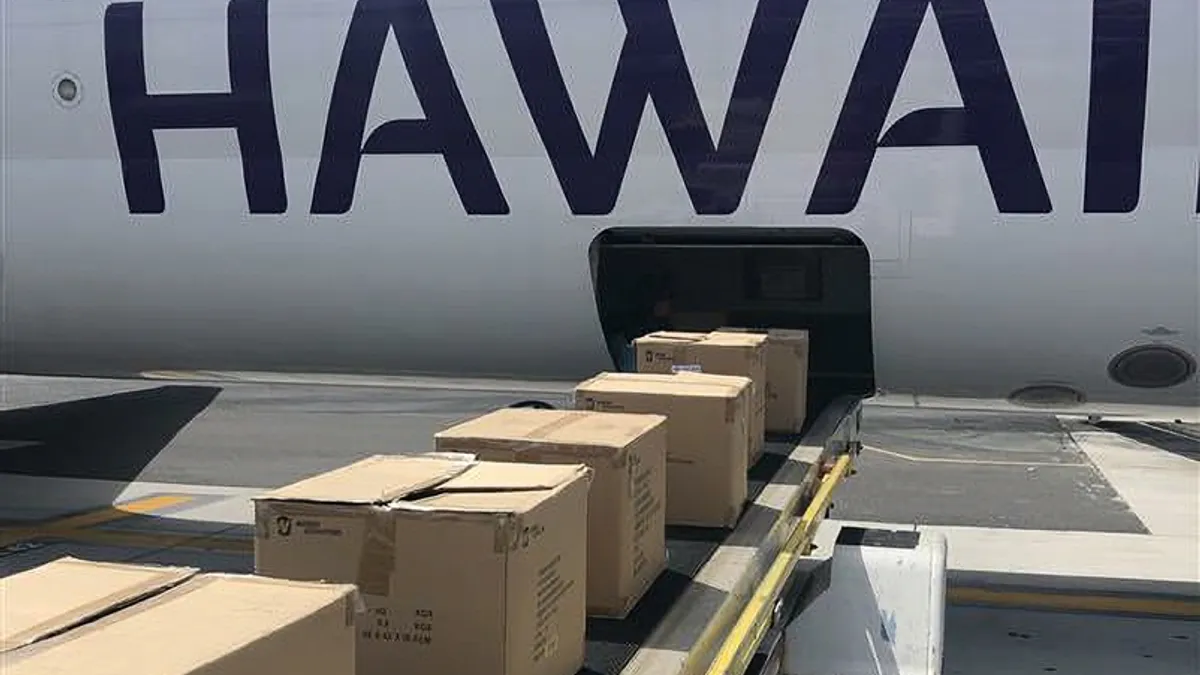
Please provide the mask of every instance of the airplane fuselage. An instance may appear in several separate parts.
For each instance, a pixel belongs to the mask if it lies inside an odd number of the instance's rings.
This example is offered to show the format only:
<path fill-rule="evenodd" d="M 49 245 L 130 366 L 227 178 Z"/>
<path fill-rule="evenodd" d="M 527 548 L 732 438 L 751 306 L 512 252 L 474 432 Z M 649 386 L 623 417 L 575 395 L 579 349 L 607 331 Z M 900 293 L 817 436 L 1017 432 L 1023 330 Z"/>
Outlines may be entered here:
<path fill-rule="evenodd" d="M 587 247 L 600 232 L 615 226 L 834 227 L 855 233 L 870 251 L 875 380 L 883 391 L 1000 399 L 1034 385 L 1066 385 L 1097 404 L 1197 405 L 1195 370 L 1160 386 L 1123 386 L 1109 372 L 1114 357 L 1139 345 L 1169 348 L 1184 363 L 1200 354 L 1200 57 L 1200 11 L 1192 0 L 1016 0 L 150 0 L 143 2 L 6 0 L 3 11 L 3 254 L 0 365 L 7 372 L 79 375 L 133 374 L 156 369 L 279 370 L 545 377 L 582 377 L 611 366 L 597 313 Z"/>

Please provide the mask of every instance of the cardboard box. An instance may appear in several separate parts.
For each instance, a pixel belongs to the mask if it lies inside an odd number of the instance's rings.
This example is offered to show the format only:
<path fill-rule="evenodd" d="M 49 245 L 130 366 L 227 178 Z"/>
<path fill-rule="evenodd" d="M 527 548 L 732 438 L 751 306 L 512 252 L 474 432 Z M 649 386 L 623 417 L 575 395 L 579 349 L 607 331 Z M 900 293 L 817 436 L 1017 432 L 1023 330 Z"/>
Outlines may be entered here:
<path fill-rule="evenodd" d="M 438 452 L 474 453 L 480 460 L 541 463 L 584 463 L 594 471 L 588 499 L 588 527 L 587 604 L 589 615 L 624 618 L 666 566 L 665 513 L 667 428 L 666 416 L 522 408 L 504 408 L 452 427 L 435 434 L 435 447 Z"/>
<path fill-rule="evenodd" d="M 599 411 L 660 414 L 667 416 L 666 524 L 726 527 L 735 525 L 743 509 L 747 493 L 747 449 L 751 383 L 749 378 L 708 374 L 669 375 L 638 373 L 603 373 L 577 385 L 574 391 L 574 406 L 579 409 Z"/>
<path fill-rule="evenodd" d="M 0 581 L 0 635 L 4 675 L 55 675 L 67 672 L 85 672 L 91 675 L 238 675 L 249 673 L 285 672 L 300 675 L 352 675 L 355 671 L 355 617 L 361 606 L 354 586 L 274 580 L 246 575 L 197 574 L 195 569 L 90 562 L 65 558 Z"/>
<path fill-rule="evenodd" d="M 805 330 L 779 329 L 754 329 L 722 327 L 717 331 L 764 334 L 767 339 L 766 349 L 767 357 L 765 428 L 767 432 L 779 434 L 796 434 L 802 431 L 807 415 L 807 403 L 809 360 L 809 332 Z"/>
<path fill-rule="evenodd" d="M 760 456 L 765 444 L 766 374 L 766 336 L 740 332 L 716 332 L 706 333 L 662 331 L 646 335 L 635 341 L 638 372 L 648 373 L 697 372 L 748 377 L 752 382 L 750 417 L 748 431 L 748 464 L 753 465 Z"/>
<path fill-rule="evenodd" d="M 0 654 L 26 646 L 84 624 L 118 607 L 136 602 L 179 584 L 195 575 L 199 571 L 194 568 L 95 563 L 68 557 L 64 557 L 30 570 L 0 579 Z"/>
<path fill-rule="evenodd" d="M 255 570 L 261 575 L 300 580 L 322 579 L 357 583 L 368 610 L 359 623 L 358 662 L 360 675 L 483 673 L 491 675 L 574 675 L 583 664 L 586 584 L 587 500 L 591 471 L 585 466 L 476 462 L 449 457 L 374 456 L 346 467 L 295 483 L 255 499 Z"/>

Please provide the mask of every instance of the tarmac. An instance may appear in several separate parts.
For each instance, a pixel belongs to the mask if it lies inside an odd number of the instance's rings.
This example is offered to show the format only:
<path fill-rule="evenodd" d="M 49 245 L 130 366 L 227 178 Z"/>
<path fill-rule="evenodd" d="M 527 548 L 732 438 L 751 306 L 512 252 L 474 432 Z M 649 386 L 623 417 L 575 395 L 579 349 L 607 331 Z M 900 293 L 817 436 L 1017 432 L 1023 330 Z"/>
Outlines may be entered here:
<path fill-rule="evenodd" d="M 841 523 L 932 530 L 945 533 L 949 545 L 945 673 L 1081 672 L 1200 673 L 1200 426 L 1129 421 L 1089 423 L 1067 417 L 968 410 L 940 412 L 866 405 L 863 422 L 864 449 L 855 474 L 837 493 L 831 519 L 821 528 L 826 541 Z M 458 421 L 530 397 L 565 406 L 569 391 L 559 385 L 534 383 L 511 390 L 473 382 L 376 387 L 292 383 L 112 381 L 6 377 L 0 385 L 0 577 L 68 553 L 84 558 L 198 565 L 210 570 L 250 571 L 251 497 L 266 490 L 376 454 L 428 452 L 435 432 Z"/>

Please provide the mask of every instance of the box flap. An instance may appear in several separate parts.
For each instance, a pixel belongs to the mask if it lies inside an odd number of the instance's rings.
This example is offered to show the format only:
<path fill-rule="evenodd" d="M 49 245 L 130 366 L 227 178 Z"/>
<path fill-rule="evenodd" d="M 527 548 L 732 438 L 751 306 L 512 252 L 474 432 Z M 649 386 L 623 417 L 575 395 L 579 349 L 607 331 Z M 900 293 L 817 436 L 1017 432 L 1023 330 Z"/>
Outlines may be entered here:
<path fill-rule="evenodd" d="M 523 512 L 531 509 L 554 495 L 562 486 L 581 478 L 590 479 L 590 469 L 584 464 L 530 464 L 503 462 L 477 462 L 468 471 L 416 497 L 413 501 L 398 504 L 398 508 L 452 510 L 491 513 Z"/>
<path fill-rule="evenodd" d="M 655 331 L 638 338 L 635 343 L 639 341 L 652 342 L 669 342 L 690 343 L 702 341 L 709 335 L 704 332 L 680 331 Z"/>
<path fill-rule="evenodd" d="M 423 510 L 464 508 L 472 511 L 509 512 L 532 507 L 554 493 L 561 486 L 589 471 L 585 465 L 551 465 L 469 461 L 423 454 L 374 456 L 343 468 L 302 481 L 261 496 L 257 500 L 297 501 L 381 506 L 391 509 Z M 458 497 L 468 494 L 476 496 L 468 498 Z"/>
<path fill-rule="evenodd" d="M 748 377 L 702 373 L 681 372 L 670 374 L 605 372 L 577 385 L 576 391 L 613 392 L 637 392 L 650 394 L 724 398 L 736 398 L 743 389 L 751 386 L 752 380 Z"/>
<path fill-rule="evenodd" d="M 715 331 L 708 334 L 704 342 L 709 343 L 723 345 L 737 345 L 754 346 L 766 344 L 768 340 L 768 334 L 753 332 L 729 332 Z"/>
<path fill-rule="evenodd" d="M 472 464 L 470 460 L 422 455 L 411 456 L 399 455 L 376 455 L 336 470 L 312 477 L 259 496 L 255 500 L 279 500 L 358 504 L 385 504 L 442 484 L 467 470 Z"/>
<path fill-rule="evenodd" d="M 710 385 L 731 387 L 739 390 L 745 386 L 750 386 L 752 382 L 751 378 L 746 376 L 686 371 L 679 371 L 668 376 L 684 381 L 695 381 Z"/>
<path fill-rule="evenodd" d="M 471 469 L 435 488 L 436 492 L 444 493 L 455 492 L 495 492 L 512 491 L 551 490 L 578 478 L 587 469 L 583 465 L 563 464 L 522 464 L 506 462 L 488 462 L 482 461 L 474 464 Z"/>
<path fill-rule="evenodd" d="M 358 595 L 354 585 L 291 581 L 250 575 L 202 574 L 167 592 L 55 639 L 15 653 L 12 661 L 6 665 L 5 674 L 86 672 L 90 675 L 174 675 L 180 673 L 209 672 L 205 668 L 317 612 L 338 604 L 346 607 L 347 621 L 353 621 L 352 609 L 357 609 Z"/>
<path fill-rule="evenodd" d="M 765 335 L 772 341 L 807 341 L 809 337 L 809 331 L 806 329 L 792 329 L 774 328 L 764 329 L 722 326 L 717 328 L 714 332 L 719 333 L 747 333 Z"/>
<path fill-rule="evenodd" d="M 503 408 L 449 428 L 436 434 L 437 439 L 461 439 L 503 441 L 506 447 L 518 453 L 522 450 L 521 441 L 533 441 L 585 447 L 622 449 L 666 420 L 665 416 L 571 410 L 549 410 L 525 408 Z"/>
<path fill-rule="evenodd" d="M 0 579 L 0 654 L 56 635 L 176 585 L 194 576 L 199 570 L 192 568 L 90 562 L 70 557 L 64 557 L 33 569 Z"/>
<path fill-rule="evenodd" d="M 472 453 L 457 451 L 441 451 L 435 450 L 414 455 L 412 456 L 433 457 L 461 461 L 474 462 L 478 456 Z"/>
<path fill-rule="evenodd" d="M 718 331 L 705 333 L 697 332 L 661 331 L 650 333 L 634 341 L 635 345 L 645 346 L 662 345 L 680 345 L 704 343 L 717 346 L 752 347 L 767 343 L 767 335 L 763 333 L 736 330 L 728 331 Z"/>
<path fill-rule="evenodd" d="M 808 330 L 798 329 L 772 329 L 767 333 L 770 340 L 788 344 L 797 343 L 807 344 L 810 338 Z"/>

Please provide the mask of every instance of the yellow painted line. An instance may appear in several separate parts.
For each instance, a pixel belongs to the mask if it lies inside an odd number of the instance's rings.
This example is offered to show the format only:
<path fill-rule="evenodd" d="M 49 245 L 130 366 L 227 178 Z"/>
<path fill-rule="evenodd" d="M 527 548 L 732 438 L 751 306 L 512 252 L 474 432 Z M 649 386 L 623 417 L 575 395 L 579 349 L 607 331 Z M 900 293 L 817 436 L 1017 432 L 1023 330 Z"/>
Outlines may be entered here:
<path fill-rule="evenodd" d="M 744 675 L 757 649 L 773 620 L 775 603 L 799 559 L 804 556 L 826 512 L 834 491 L 849 470 L 852 459 L 850 455 L 841 455 L 823 478 L 815 496 L 752 596 L 720 648 L 708 670 L 708 675 Z"/>
<path fill-rule="evenodd" d="M 947 604 L 978 604 L 1017 609 L 1036 609 L 1100 613 L 1149 614 L 1192 619 L 1200 618 L 1200 599 L 1196 600 L 1058 593 L 1034 591 L 1015 591 L 966 587 L 947 588 Z"/>
<path fill-rule="evenodd" d="M 192 501 L 195 497 L 188 495 L 176 495 L 156 495 L 116 505 L 106 508 L 43 522 L 23 529 L 58 533 L 64 531 L 88 528 L 134 516 L 148 514 Z"/>
<path fill-rule="evenodd" d="M 60 536 L 137 515 L 144 515 L 192 501 L 195 497 L 188 495 L 169 494 L 152 496 L 115 505 L 105 508 L 49 520 L 0 528 L 0 547 L 49 535 Z"/>
<path fill-rule="evenodd" d="M 1044 467 L 1083 467 L 1089 465 L 1082 463 L 1035 462 L 1000 460 L 984 460 L 931 457 L 918 457 L 863 444 L 863 449 L 872 452 L 915 463 L 926 463 L 997 466 Z"/>

